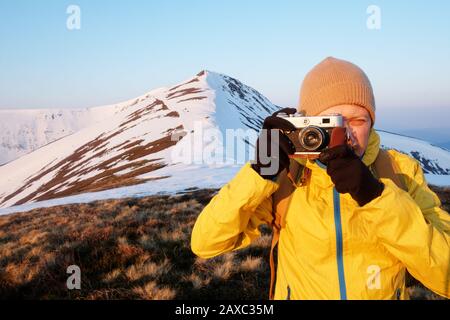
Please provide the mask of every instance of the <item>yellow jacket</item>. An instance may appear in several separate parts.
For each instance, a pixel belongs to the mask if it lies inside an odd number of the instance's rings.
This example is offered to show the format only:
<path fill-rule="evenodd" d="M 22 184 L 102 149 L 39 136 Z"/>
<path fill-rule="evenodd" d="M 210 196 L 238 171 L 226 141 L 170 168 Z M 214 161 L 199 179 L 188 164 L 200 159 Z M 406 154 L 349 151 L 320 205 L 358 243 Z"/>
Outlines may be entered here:
<path fill-rule="evenodd" d="M 385 186 L 382 195 L 361 208 L 348 194 L 338 194 L 325 169 L 313 161 L 307 161 L 306 165 L 312 172 L 310 183 L 295 190 L 286 215 L 286 227 L 281 230 L 279 242 L 275 299 L 404 299 L 408 297 L 405 291 L 405 269 L 428 288 L 440 295 L 450 297 L 450 215 L 440 208 L 441 203 L 436 194 L 429 189 L 418 161 L 393 150 L 389 150 L 406 181 L 408 193 L 399 188 L 389 179 L 381 179 Z M 263 223 L 271 224 L 272 218 L 272 194 L 278 187 L 278 183 L 261 178 L 247 163 L 228 184 L 221 189 L 199 215 L 192 232 L 191 247 L 195 254 L 204 258 L 210 258 L 229 251 L 244 248 L 261 235 L 258 226 Z M 380 141 L 377 133 L 372 129 L 369 139 L 369 144 L 362 160 L 367 165 L 372 164 L 378 154 Z"/>

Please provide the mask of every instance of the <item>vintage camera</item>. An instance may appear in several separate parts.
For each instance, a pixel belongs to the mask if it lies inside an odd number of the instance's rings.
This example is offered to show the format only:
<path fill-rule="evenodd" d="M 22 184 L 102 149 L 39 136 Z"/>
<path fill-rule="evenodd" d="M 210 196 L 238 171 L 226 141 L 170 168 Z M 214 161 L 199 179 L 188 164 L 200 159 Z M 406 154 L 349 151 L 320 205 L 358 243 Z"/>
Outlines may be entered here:
<path fill-rule="evenodd" d="M 276 115 L 292 123 L 297 129 L 292 131 L 283 131 L 293 144 L 295 149 L 294 157 L 309 158 L 317 158 L 322 151 L 327 148 L 330 142 L 332 130 L 336 127 L 343 127 L 344 123 L 342 115 L 334 114 L 319 116 L 306 116 L 301 113 L 289 114 L 281 113 Z"/>

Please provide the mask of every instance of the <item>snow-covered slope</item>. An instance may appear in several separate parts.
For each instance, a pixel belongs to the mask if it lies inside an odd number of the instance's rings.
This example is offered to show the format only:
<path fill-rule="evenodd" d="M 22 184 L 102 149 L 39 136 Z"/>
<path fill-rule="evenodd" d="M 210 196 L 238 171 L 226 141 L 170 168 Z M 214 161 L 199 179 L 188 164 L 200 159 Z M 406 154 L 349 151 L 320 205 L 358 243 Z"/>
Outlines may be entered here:
<path fill-rule="evenodd" d="M 0 164 L 6 163 L 49 143 L 74 132 L 87 125 L 93 117 L 88 116 L 89 109 L 70 110 L 42 109 L 31 110 L 0 110 Z"/>
<path fill-rule="evenodd" d="M 435 146 L 423 140 L 380 130 L 378 130 L 381 142 L 381 147 L 385 149 L 394 149 L 407 154 L 417 159 L 421 163 L 424 173 L 436 175 L 450 175 L 450 153 L 446 149 Z"/>
<path fill-rule="evenodd" d="M 247 128 L 257 130 L 266 116 L 278 108 L 253 89 L 230 77 L 212 72 L 202 71 L 196 76 L 174 87 L 157 89 L 119 108 L 112 106 L 102 108 L 103 119 L 85 127 L 74 133 L 36 150 L 0 167 L 0 207 L 7 207 L 26 203 L 63 197 L 86 192 L 91 192 L 138 184 L 149 180 L 168 179 L 187 166 L 194 165 L 187 158 L 185 152 L 192 142 L 191 154 L 194 160 L 203 154 L 204 149 L 213 146 L 221 146 L 222 141 L 218 139 L 198 144 L 198 139 L 193 138 L 201 131 L 217 131 L 216 134 L 226 136 L 226 129 Z M 182 146 L 175 153 L 173 147 L 178 144 Z"/>
<path fill-rule="evenodd" d="M 93 125 L 118 112 L 124 107 L 133 104 L 140 97 L 117 104 L 90 108 L 78 109 L 0 109 L 0 165 L 7 163 L 50 143 L 78 131 L 83 128 Z"/>
<path fill-rule="evenodd" d="M 0 167 L 0 214 L 30 209 L 35 207 L 130 196 L 141 196 L 163 192 L 176 192 L 191 188 L 220 187 L 232 178 L 246 160 L 253 156 L 251 145 L 254 141 L 264 118 L 279 108 L 255 90 L 228 76 L 203 70 L 196 76 L 170 88 L 159 88 L 134 99 L 115 105 L 86 109 L 77 116 L 60 116 L 70 119 L 68 126 L 74 132 L 23 156 Z M 430 183 L 440 185 L 450 185 L 450 152 L 421 140 L 386 132 L 380 131 L 382 147 L 395 149 L 413 156 L 420 161 Z M 232 147 L 232 152 L 228 154 L 230 144 L 228 139 L 229 129 L 236 129 L 232 134 L 247 129 L 243 135 L 237 134 L 237 141 L 246 147 L 242 155 Z M 18 123 L 28 122 L 19 118 Z M 64 125 L 54 126 L 62 129 Z M 17 119 L 11 118 L 13 124 Z"/>
<path fill-rule="evenodd" d="M 433 145 L 426 141 L 419 139 L 380 130 L 378 130 L 381 142 L 381 147 L 385 149 L 393 149 L 409 155 L 413 157 L 419 161 L 427 179 L 428 183 L 440 186 L 450 186 L 450 152 L 443 148 Z"/>

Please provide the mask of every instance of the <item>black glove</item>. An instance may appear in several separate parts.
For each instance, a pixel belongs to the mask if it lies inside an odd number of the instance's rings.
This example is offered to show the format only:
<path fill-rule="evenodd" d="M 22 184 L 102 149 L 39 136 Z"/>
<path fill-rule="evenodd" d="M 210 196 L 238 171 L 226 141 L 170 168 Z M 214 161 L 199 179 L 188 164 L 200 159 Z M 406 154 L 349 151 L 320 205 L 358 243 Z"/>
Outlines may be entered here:
<path fill-rule="evenodd" d="M 294 130 L 296 129 L 294 125 L 288 121 L 277 116 L 277 114 L 282 113 L 292 114 L 296 112 L 296 109 L 292 108 L 283 108 L 265 119 L 262 129 L 266 131 L 266 135 L 261 132 L 256 143 L 256 153 L 255 158 L 256 162 L 250 166 L 261 176 L 266 179 L 273 179 L 284 169 L 289 168 L 290 159 L 288 155 L 295 153 L 295 148 L 289 139 L 280 130 L 278 135 L 279 139 L 272 139 L 271 129 L 290 130 Z M 267 154 L 260 157 L 259 151 L 262 146 L 266 146 Z M 267 172 L 270 167 L 275 168 L 276 172 L 270 173 L 265 173 L 264 167 Z M 264 156 L 268 157 L 269 162 L 267 164 L 263 164 Z M 278 150 L 278 158 L 276 154 L 272 155 L 270 150 Z"/>
<path fill-rule="evenodd" d="M 333 129 L 330 147 L 322 152 L 319 156 L 319 160 L 323 163 L 327 165 L 327 172 L 334 184 L 336 189 L 340 193 L 349 193 L 356 202 L 361 206 L 363 206 L 379 196 L 380 196 L 384 189 L 384 184 L 375 178 L 365 164 L 361 160 L 348 146 L 345 142 L 345 128 Z M 344 129 L 343 133 L 340 129 Z"/>

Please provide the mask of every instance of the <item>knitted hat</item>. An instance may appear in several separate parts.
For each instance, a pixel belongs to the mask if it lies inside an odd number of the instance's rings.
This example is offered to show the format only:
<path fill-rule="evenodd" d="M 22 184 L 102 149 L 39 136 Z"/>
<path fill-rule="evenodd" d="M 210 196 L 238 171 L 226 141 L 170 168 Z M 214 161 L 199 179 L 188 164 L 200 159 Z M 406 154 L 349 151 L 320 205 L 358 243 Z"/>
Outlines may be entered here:
<path fill-rule="evenodd" d="M 317 115 L 326 109 L 335 106 L 343 104 L 354 104 L 365 108 L 370 114 L 372 121 L 372 127 L 375 121 L 375 104 L 372 86 L 366 74 L 357 66 L 347 61 L 338 59 L 332 57 L 328 57 L 318 64 L 306 75 L 301 87 L 300 94 L 300 101 L 298 110 L 304 112 L 308 116 L 312 116 Z"/>

